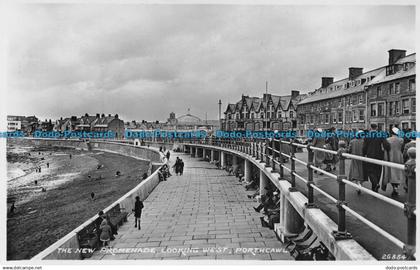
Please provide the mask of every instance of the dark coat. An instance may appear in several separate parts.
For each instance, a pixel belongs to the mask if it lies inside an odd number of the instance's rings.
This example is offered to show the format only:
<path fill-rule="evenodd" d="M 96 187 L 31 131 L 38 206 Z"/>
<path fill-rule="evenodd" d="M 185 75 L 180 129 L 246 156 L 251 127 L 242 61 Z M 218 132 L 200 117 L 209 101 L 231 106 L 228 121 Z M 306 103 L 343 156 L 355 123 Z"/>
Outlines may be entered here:
<path fill-rule="evenodd" d="M 136 201 L 135 203 L 134 214 L 136 218 L 140 218 L 141 216 L 142 210 L 144 207 L 143 202 L 141 201 Z"/>
<path fill-rule="evenodd" d="M 363 148 L 363 155 L 369 158 L 377 159 L 380 160 L 384 160 L 384 150 L 385 150 L 389 149 L 389 145 L 385 138 L 377 138 L 373 137 L 371 138 L 366 138 L 364 139 Z M 365 173 L 367 171 L 372 171 L 370 172 L 376 174 L 380 175 L 381 174 L 382 166 L 367 162 L 364 162 Z"/>

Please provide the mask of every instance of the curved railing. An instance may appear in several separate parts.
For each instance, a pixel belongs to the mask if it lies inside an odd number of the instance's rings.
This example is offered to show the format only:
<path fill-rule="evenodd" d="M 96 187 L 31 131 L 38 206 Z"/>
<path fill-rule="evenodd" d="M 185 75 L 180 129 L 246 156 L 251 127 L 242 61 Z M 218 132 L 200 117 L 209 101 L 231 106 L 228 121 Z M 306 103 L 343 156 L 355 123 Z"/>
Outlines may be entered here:
<path fill-rule="evenodd" d="M 408 150 L 409 159 L 405 164 L 401 164 L 365 157 L 349 154 L 346 149 L 344 144 L 340 143 L 340 149 L 336 151 L 312 146 L 311 144 L 306 145 L 292 141 L 286 141 L 273 139 L 269 140 L 223 139 L 211 139 L 208 138 L 200 140 L 183 140 L 184 143 L 211 145 L 235 150 L 252 156 L 258 160 L 265 162 L 267 166 L 271 167 L 273 171 L 277 171 L 284 180 L 284 169 L 290 173 L 290 178 L 291 190 L 296 189 L 296 179 L 302 181 L 307 187 L 308 208 L 315 207 L 314 200 L 314 189 L 332 202 L 337 205 L 338 211 L 338 230 L 334 232 L 334 236 L 337 240 L 350 238 L 351 236 L 346 229 L 346 213 L 349 214 L 386 238 L 397 246 L 404 252 L 406 259 L 410 260 L 415 259 L 416 233 L 416 156 L 415 147 Z M 387 197 L 364 187 L 358 185 L 348 180 L 346 176 L 345 167 L 345 159 L 356 160 L 404 171 L 408 179 L 408 192 L 407 201 L 403 203 Z M 345 195 L 347 185 L 360 190 L 376 198 L 394 206 L 404 212 L 407 219 L 407 239 L 406 243 L 397 238 L 369 220 L 347 205 Z M 318 167 L 314 166 L 314 151 L 318 151 L 338 156 L 339 158 L 339 166 L 338 175 L 333 174 Z M 338 199 L 335 198 L 314 183 L 313 175 L 315 171 L 322 173 L 338 182 Z M 308 173 L 307 179 L 296 172 L 296 162 L 307 167 Z M 308 158 L 306 162 L 295 157 L 297 148 L 306 149 Z M 286 166 L 281 157 L 285 157 L 290 159 L 290 167 Z"/>

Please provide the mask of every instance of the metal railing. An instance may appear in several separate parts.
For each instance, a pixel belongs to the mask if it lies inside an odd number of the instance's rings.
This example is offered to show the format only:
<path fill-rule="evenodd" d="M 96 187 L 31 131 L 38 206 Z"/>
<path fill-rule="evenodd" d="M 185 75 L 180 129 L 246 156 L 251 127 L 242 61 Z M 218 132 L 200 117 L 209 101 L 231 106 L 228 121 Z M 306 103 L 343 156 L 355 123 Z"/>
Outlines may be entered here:
<path fill-rule="evenodd" d="M 205 139 L 189 139 L 181 141 L 185 143 L 211 145 L 225 148 L 241 152 L 248 155 L 265 164 L 266 167 L 271 167 L 273 172 L 278 172 L 280 176 L 279 179 L 284 180 L 285 173 L 284 170 L 288 171 L 290 178 L 290 192 L 297 191 L 296 184 L 297 179 L 306 184 L 308 201 L 306 205 L 309 209 L 316 207 L 314 200 L 314 190 L 337 205 L 338 213 L 338 230 L 333 233 L 336 240 L 347 239 L 352 237 L 350 233 L 346 230 L 346 214 L 349 214 L 374 230 L 392 242 L 402 250 L 406 256 L 407 261 L 415 259 L 416 233 L 416 205 L 415 201 L 416 193 L 416 174 L 415 170 L 416 164 L 416 158 L 415 147 L 408 150 L 409 159 L 405 164 L 401 164 L 350 154 L 346 152 L 345 143 L 340 142 L 340 148 L 336 151 L 312 146 L 311 144 L 305 145 L 291 141 L 275 140 L 277 139 L 265 140 L 254 139 L 250 140 L 242 139 L 217 139 L 207 138 Z M 359 186 L 346 178 L 345 159 L 356 160 L 404 171 L 408 179 L 408 194 L 406 203 L 399 202 L 362 186 Z M 346 196 L 346 185 L 350 186 L 398 208 L 404 212 L 407 219 L 407 242 L 405 243 L 389 233 L 358 213 L 347 205 Z M 337 156 L 339 158 L 338 167 L 338 176 L 315 166 L 314 163 L 314 155 L 316 151 L 322 152 Z M 328 193 L 317 186 L 314 182 L 314 172 L 319 172 L 338 182 L 338 200 Z M 308 174 L 307 179 L 296 172 L 296 162 L 307 167 Z M 299 148 L 307 150 L 307 162 L 296 158 L 295 154 Z M 284 157 L 290 159 L 290 168 L 285 165 Z"/>

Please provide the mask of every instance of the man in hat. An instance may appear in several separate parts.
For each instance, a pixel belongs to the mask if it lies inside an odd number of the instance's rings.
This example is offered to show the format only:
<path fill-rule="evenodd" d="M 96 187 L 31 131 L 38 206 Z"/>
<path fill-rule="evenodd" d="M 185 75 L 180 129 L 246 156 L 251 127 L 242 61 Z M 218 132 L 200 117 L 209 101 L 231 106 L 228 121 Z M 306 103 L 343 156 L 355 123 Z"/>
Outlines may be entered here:
<path fill-rule="evenodd" d="M 381 160 L 384 160 L 384 149 L 388 149 L 388 144 L 384 137 L 379 136 L 377 128 L 379 127 L 375 124 L 371 124 L 371 130 L 368 135 L 364 140 L 363 147 L 363 156 L 370 158 Z M 382 171 L 382 166 L 368 162 L 364 162 L 363 165 L 364 172 L 364 176 L 365 180 L 370 180 L 372 185 L 371 189 L 376 192 L 378 192 L 380 179 Z"/>

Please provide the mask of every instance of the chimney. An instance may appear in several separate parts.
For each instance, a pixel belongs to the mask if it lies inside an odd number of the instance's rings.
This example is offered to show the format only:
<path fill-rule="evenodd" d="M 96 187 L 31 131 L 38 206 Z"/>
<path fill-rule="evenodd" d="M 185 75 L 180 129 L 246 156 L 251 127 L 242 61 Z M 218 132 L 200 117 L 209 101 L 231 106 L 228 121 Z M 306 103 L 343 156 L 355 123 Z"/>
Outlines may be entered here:
<path fill-rule="evenodd" d="M 398 61 L 400 59 L 406 56 L 406 50 L 392 49 L 388 51 L 389 55 L 389 65 L 391 65 Z"/>
<path fill-rule="evenodd" d="M 331 84 L 333 83 L 334 79 L 333 77 L 322 77 L 322 81 L 321 88 L 325 88 Z"/>
<path fill-rule="evenodd" d="M 100 118 L 100 114 L 98 112 L 96 115 L 96 118 Z"/>
<path fill-rule="evenodd" d="M 105 114 L 103 112 L 101 115 L 101 118 L 104 118 L 105 116 Z"/>
<path fill-rule="evenodd" d="M 263 101 L 268 101 L 270 94 L 264 93 L 263 96 Z"/>
<path fill-rule="evenodd" d="M 114 117 L 117 119 L 118 119 L 119 115 L 117 114 L 116 113 Z"/>
<path fill-rule="evenodd" d="M 111 114 L 108 114 L 108 117 L 111 117 Z"/>
<path fill-rule="evenodd" d="M 353 80 L 359 76 L 363 74 L 363 68 L 354 67 L 350 67 L 349 70 L 349 80 Z"/>
<path fill-rule="evenodd" d="M 301 91 L 293 90 L 291 92 L 291 98 L 294 99 L 299 96 L 300 92 Z"/>

